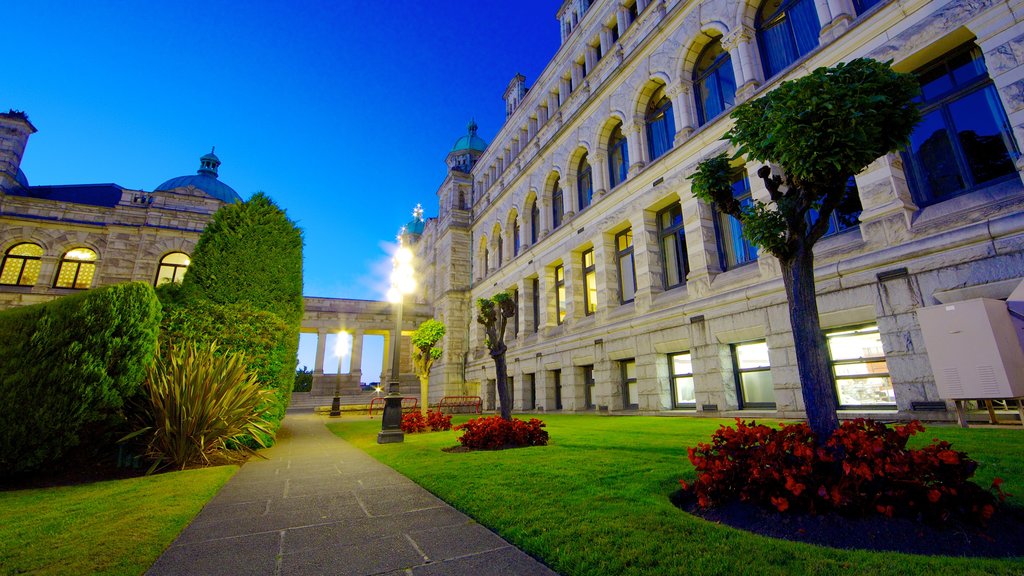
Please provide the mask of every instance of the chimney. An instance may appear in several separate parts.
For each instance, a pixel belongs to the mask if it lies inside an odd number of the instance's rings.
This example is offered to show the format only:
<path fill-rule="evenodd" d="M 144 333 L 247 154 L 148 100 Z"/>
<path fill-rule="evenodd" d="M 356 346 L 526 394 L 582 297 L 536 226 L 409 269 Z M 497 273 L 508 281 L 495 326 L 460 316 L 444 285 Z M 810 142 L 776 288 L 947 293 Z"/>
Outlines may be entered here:
<path fill-rule="evenodd" d="M 25 113 L 20 111 L 11 110 L 6 113 L 0 113 L 0 193 L 21 187 L 18 178 L 20 165 L 29 136 L 37 130 L 32 124 Z"/>

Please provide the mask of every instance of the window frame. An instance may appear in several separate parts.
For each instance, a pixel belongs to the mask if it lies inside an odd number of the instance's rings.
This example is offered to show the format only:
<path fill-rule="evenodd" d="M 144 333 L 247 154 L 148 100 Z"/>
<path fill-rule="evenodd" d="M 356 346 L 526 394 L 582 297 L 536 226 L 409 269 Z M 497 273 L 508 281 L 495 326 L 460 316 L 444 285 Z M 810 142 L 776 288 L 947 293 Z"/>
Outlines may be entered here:
<path fill-rule="evenodd" d="M 76 247 L 68 250 L 63 253 L 57 267 L 57 271 L 53 283 L 53 288 L 82 290 L 89 289 L 94 282 L 97 271 L 98 253 L 91 248 L 85 247 Z M 75 264 L 75 270 L 70 286 L 65 286 L 60 285 L 60 280 L 66 266 Z M 92 259 L 89 260 L 68 258 L 68 254 L 78 250 L 86 250 L 92 254 Z M 83 267 L 91 267 L 91 271 L 87 285 L 79 285 L 79 280 L 82 274 Z"/>
<path fill-rule="evenodd" d="M 670 152 L 674 147 L 674 139 L 676 132 L 673 114 L 673 104 L 671 100 L 665 93 L 664 87 L 660 87 L 653 92 L 644 117 L 645 127 L 647 135 L 647 143 L 648 161 L 653 162 Z M 663 151 L 656 148 L 656 134 L 664 137 L 666 147 Z"/>
<path fill-rule="evenodd" d="M 721 35 L 710 41 L 703 49 L 697 59 L 697 63 L 694 69 L 693 82 L 695 90 L 695 99 L 697 115 L 697 126 L 702 127 L 723 115 L 735 105 L 736 82 L 731 60 L 731 54 L 721 46 Z M 709 117 L 705 109 L 704 96 L 710 96 L 710 94 L 704 94 L 704 82 L 713 80 L 717 86 L 722 108 L 718 113 Z M 699 67 L 701 62 L 705 57 L 707 53 L 716 43 L 722 53 L 702 72 Z M 732 79 L 732 93 L 731 98 L 726 98 L 722 85 L 721 74 L 722 69 L 727 69 Z"/>
<path fill-rule="evenodd" d="M 622 123 L 617 123 L 610 133 L 608 141 L 608 159 L 609 185 L 612 190 L 627 180 L 628 176 L 629 162 L 628 141 L 622 130 Z M 622 161 L 617 167 L 616 165 L 616 156 Z"/>
<path fill-rule="evenodd" d="M 740 410 L 752 409 L 777 410 L 777 402 L 750 402 L 746 400 L 743 378 L 744 374 L 759 373 L 768 373 L 770 381 L 771 379 L 771 371 L 770 360 L 768 366 L 761 366 L 750 368 L 741 368 L 739 365 L 739 357 L 737 351 L 739 347 L 756 344 L 763 344 L 767 350 L 767 344 L 765 339 L 760 339 L 751 341 L 739 342 L 730 344 L 730 354 L 732 362 L 734 379 L 737 394 L 738 406 Z M 772 393 L 774 398 L 774 383 L 772 379 Z"/>
<path fill-rule="evenodd" d="M 761 64 L 766 82 L 782 73 L 804 56 L 821 46 L 820 39 L 821 23 L 817 16 L 816 9 L 812 0 L 783 0 L 776 11 L 766 17 L 762 14 L 768 0 L 764 0 L 758 7 L 755 19 L 755 27 L 759 51 L 761 55 Z M 791 12 L 803 2 L 809 3 L 810 9 L 814 14 L 814 21 L 817 26 L 814 36 L 814 45 L 806 50 L 801 52 Z M 770 63 L 770 51 L 766 45 L 765 32 L 779 26 L 785 26 L 787 32 L 786 36 L 789 42 L 785 48 L 793 54 L 785 54 L 788 61 L 777 70 L 772 71 Z"/>
<path fill-rule="evenodd" d="M 623 396 L 623 406 L 624 410 L 639 410 L 639 387 L 637 375 L 637 367 L 636 358 L 631 359 L 626 359 L 619 361 L 621 380 L 621 392 Z M 629 393 L 629 385 L 634 383 L 637 387 L 637 403 L 634 404 L 630 402 Z M 629 377 L 628 365 L 633 364 L 633 378 Z"/>
<path fill-rule="evenodd" d="M 759 255 L 759 249 L 742 236 L 742 223 L 737 219 L 719 210 L 713 203 L 712 208 L 716 215 L 714 219 L 716 236 L 716 241 L 719 254 L 719 264 L 723 271 L 733 270 L 757 262 Z M 745 248 L 744 255 L 748 254 L 747 250 L 752 250 L 754 254 L 752 258 L 737 261 L 730 264 L 725 242 L 725 231 L 731 232 L 734 227 L 739 240 Z M 733 171 L 732 176 L 740 178 L 732 181 L 734 198 L 742 204 L 748 200 L 752 203 L 753 199 L 748 177 L 744 169 L 740 168 Z M 743 193 L 737 196 L 736 184 L 740 182 L 744 183 Z"/>
<path fill-rule="evenodd" d="M 580 160 L 577 171 L 577 190 L 579 211 L 582 211 L 591 205 L 593 197 L 593 179 L 592 168 L 588 161 L 588 156 L 585 152 Z"/>
<path fill-rule="evenodd" d="M 154 286 L 159 286 L 170 283 L 181 283 L 186 272 L 191 262 L 190 256 L 184 252 L 176 251 L 164 255 L 158 264 L 157 276 L 154 282 Z M 189 264 L 178 264 L 165 262 L 168 258 L 178 254 L 184 255 L 189 260 Z M 161 283 L 161 279 L 165 268 L 171 269 L 171 273 L 170 278 Z"/>
<path fill-rule="evenodd" d="M 539 237 L 540 215 L 540 210 L 536 199 L 532 202 L 530 211 L 531 227 L 531 246 L 537 243 Z"/>
<path fill-rule="evenodd" d="M 884 352 L 881 356 L 875 356 L 852 359 L 835 360 L 831 344 L 833 338 L 841 334 L 856 333 L 877 333 L 881 345 L 881 334 L 877 322 L 824 329 L 822 330 L 822 334 L 825 339 L 829 366 L 832 371 L 834 382 L 834 392 L 838 408 L 842 410 L 896 410 L 895 392 Z M 843 404 L 840 389 L 840 380 L 853 380 L 859 378 L 882 378 L 886 378 L 893 393 L 893 402 L 865 404 Z M 885 374 L 879 373 L 848 374 L 841 376 L 837 373 L 837 366 L 876 363 L 880 362 L 886 366 Z"/>
<path fill-rule="evenodd" d="M 540 284 L 538 276 L 530 279 L 532 292 L 532 305 L 533 333 L 538 333 L 540 326 Z"/>
<path fill-rule="evenodd" d="M 631 227 L 620 232 L 615 235 L 616 256 L 616 260 L 618 268 L 619 288 L 619 297 L 620 305 L 633 302 L 637 291 L 633 236 Z M 632 283 L 632 291 L 633 297 L 628 299 L 624 298 L 625 292 L 624 279 L 622 267 L 623 259 L 627 257 L 630 259 L 630 280 Z M 629 243 L 625 248 L 620 248 L 620 237 L 624 237 L 628 235 Z"/>
<path fill-rule="evenodd" d="M 682 410 L 696 410 L 696 399 L 693 366 L 693 355 L 692 351 L 682 351 L 668 354 L 669 369 L 670 375 L 671 398 L 673 409 Z M 689 378 L 691 388 L 694 388 L 694 402 L 678 402 L 678 380 L 683 378 Z M 684 356 L 689 356 L 690 373 L 679 373 L 675 372 L 675 364 L 674 359 L 678 356 Z"/>
<path fill-rule="evenodd" d="M 33 286 L 38 282 L 41 271 L 42 262 L 42 258 L 45 254 L 45 249 L 40 245 L 34 242 L 20 242 L 11 246 L 5 251 L 3 259 L 0 262 L 0 274 L 16 261 L 18 261 L 18 272 L 17 277 L 13 283 L 4 283 L 0 284 L 6 286 Z M 39 256 L 12 254 L 16 249 L 28 246 L 38 248 Z M 29 262 L 39 262 L 35 265 L 34 276 L 31 282 L 24 282 L 26 269 L 29 268 Z M 28 272 L 32 274 L 32 269 Z"/>
<path fill-rule="evenodd" d="M 554 294 L 556 309 L 556 325 L 562 325 L 566 315 L 565 308 L 565 277 L 563 264 L 556 264 L 553 269 L 554 283 Z"/>
<path fill-rule="evenodd" d="M 588 248 L 581 253 L 581 260 L 583 276 L 584 316 L 591 316 L 595 314 L 597 307 L 596 264 L 593 248 Z M 590 264 L 586 264 L 589 256 Z M 591 290 L 591 283 L 594 285 Z"/>
<path fill-rule="evenodd" d="M 560 182 L 556 180 L 551 196 L 552 200 L 552 231 L 558 228 L 563 224 L 565 211 L 564 210 L 564 192 L 560 186 Z"/>
<path fill-rule="evenodd" d="M 681 202 L 677 201 L 655 213 L 658 226 L 658 240 L 662 258 L 662 264 L 664 268 L 663 279 L 663 287 L 666 291 L 675 288 L 686 285 L 686 278 L 690 272 L 686 244 Z M 673 252 L 676 259 L 676 268 L 679 272 L 680 277 L 678 282 L 670 284 L 669 273 L 669 255 L 665 247 L 666 240 L 673 236 Z M 679 213 L 679 221 L 664 227 L 663 216 L 671 213 L 676 208 Z"/>

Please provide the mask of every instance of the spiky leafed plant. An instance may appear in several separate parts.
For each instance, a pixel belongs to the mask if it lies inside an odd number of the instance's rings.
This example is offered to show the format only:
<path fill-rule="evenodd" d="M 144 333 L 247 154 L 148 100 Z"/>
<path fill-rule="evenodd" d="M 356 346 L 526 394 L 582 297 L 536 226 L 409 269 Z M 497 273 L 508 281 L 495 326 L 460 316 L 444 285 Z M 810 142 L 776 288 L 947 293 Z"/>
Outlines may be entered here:
<path fill-rule="evenodd" d="M 148 434 L 147 454 L 155 461 L 150 471 L 167 464 L 183 469 L 188 466 L 209 464 L 213 455 L 222 453 L 230 456 L 229 447 L 252 453 L 251 449 L 236 440 L 250 436 L 262 445 L 261 436 L 271 433 L 263 416 L 271 407 L 272 390 L 262 390 L 255 374 L 246 371 L 244 355 L 240 354 L 219 354 L 216 342 L 206 345 L 188 344 L 164 351 L 150 368 L 144 387 L 143 417 L 148 425 L 124 439 Z"/>

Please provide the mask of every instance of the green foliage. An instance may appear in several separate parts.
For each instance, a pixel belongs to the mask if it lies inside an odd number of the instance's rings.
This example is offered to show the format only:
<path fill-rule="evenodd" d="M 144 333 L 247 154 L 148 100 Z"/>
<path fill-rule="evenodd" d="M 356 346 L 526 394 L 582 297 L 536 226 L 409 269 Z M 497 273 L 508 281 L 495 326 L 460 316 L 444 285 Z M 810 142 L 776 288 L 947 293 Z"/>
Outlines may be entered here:
<path fill-rule="evenodd" d="M 305 366 L 296 370 L 295 375 L 295 383 L 293 389 L 294 392 L 309 392 L 312 386 L 313 376 L 312 371 Z"/>
<path fill-rule="evenodd" d="M 413 346 L 412 353 L 415 368 L 419 376 L 427 376 L 434 361 L 442 356 L 443 350 L 437 344 L 444 336 L 447 327 L 441 322 L 434 319 L 430 319 L 423 322 L 411 335 L 411 341 Z"/>
<path fill-rule="evenodd" d="M 219 353 L 244 354 L 247 371 L 254 373 L 261 387 L 273 393 L 267 400 L 271 405 L 264 415 L 269 430 L 275 431 L 284 415 L 295 383 L 297 336 L 282 319 L 275 314 L 257 309 L 246 302 L 224 305 L 196 298 L 182 305 L 166 307 L 161 329 L 161 345 L 181 347 L 187 343 L 207 344 L 217 341 Z M 249 442 L 250 447 L 272 443 L 272 438 L 263 437 L 260 442 Z"/>
<path fill-rule="evenodd" d="M 502 291 L 489 298 L 478 298 L 477 303 L 478 312 L 477 321 L 485 327 L 485 344 L 491 351 L 493 356 L 499 350 L 504 351 L 504 335 L 507 319 L 515 315 L 516 311 L 513 297 L 506 291 Z"/>
<path fill-rule="evenodd" d="M 258 193 L 246 202 L 227 205 L 218 210 L 201 236 L 192 256 L 192 261 L 182 284 L 182 290 L 222 304 L 246 302 L 256 307 L 276 314 L 298 329 L 303 315 L 302 282 L 302 233 L 278 206 L 263 193 Z"/>
<path fill-rule="evenodd" d="M 154 354 L 160 317 L 160 305 L 151 286 L 143 283 L 130 283 L 104 287 L 65 297 L 47 303 L 4 311 L 0 315 L 0 438 L 0 475 L 15 474 L 57 462 L 73 447 L 79 446 L 78 451 L 102 448 L 125 422 L 123 411 L 124 401 L 137 393 Z"/>
<path fill-rule="evenodd" d="M 154 467 L 165 462 L 181 469 L 191 465 L 209 465 L 211 456 L 224 454 L 229 444 L 251 452 L 240 440 L 250 436 L 262 445 L 261 437 L 273 435 L 264 416 L 274 405 L 270 398 L 274 391 L 262 389 L 255 374 L 247 372 L 244 354 L 219 354 L 215 343 L 201 345 L 191 344 L 171 348 L 152 365 L 144 387 L 145 397 L 143 417 L 147 426 L 131 436 L 147 433 L 147 455 L 155 461 Z"/>

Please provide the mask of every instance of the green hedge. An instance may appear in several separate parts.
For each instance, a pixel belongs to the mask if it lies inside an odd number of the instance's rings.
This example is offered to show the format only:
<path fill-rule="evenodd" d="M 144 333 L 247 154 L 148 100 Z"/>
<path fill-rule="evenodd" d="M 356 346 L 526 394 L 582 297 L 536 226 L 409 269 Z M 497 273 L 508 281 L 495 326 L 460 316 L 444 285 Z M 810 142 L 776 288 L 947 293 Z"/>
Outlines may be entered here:
<path fill-rule="evenodd" d="M 159 302 L 151 286 L 143 283 L 131 283 L 104 287 L 65 297 L 46 303 L 0 312 L 0 431 L 0 475 L 12 475 L 57 462 L 77 445 L 81 451 L 108 446 L 115 428 L 124 424 L 123 403 L 138 392 L 147 367 L 154 355 L 161 315 Z"/>
<path fill-rule="evenodd" d="M 255 373 L 262 388 L 274 391 L 274 405 L 264 416 L 273 431 L 277 429 L 288 405 L 295 378 L 295 351 L 297 347 L 297 335 L 293 335 L 287 323 L 275 314 L 260 310 L 248 303 L 220 304 L 199 298 L 187 298 L 175 302 L 165 298 L 164 318 L 161 327 L 161 346 L 180 345 L 190 342 L 205 344 L 216 341 L 221 353 L 245 353 L 247 369 Z M 269 446 L 272 442 L 272 438 L 263 438 Z M 161 298 L 166 293 L 161 289 Z"/>

